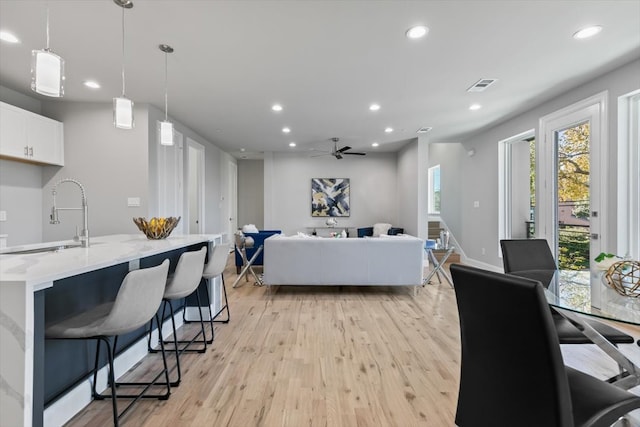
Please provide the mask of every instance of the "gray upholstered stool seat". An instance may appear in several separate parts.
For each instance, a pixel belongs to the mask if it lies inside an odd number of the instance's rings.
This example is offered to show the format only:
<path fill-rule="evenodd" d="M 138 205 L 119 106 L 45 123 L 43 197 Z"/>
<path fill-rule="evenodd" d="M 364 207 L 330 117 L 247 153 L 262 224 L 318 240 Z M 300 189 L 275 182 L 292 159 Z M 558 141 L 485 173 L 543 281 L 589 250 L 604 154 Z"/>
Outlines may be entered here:
<path fill-rule="evenodd" d="M 47 327 L 44 334 L 47 339 L 97 339 L 96 359 L 93 373 L 92 394 L 95 399 L 112 398 L 114 425 L 118 426 L 119 420 L 141 396 L 165 399 L 170 395 L 169 377 L 164 349 L 162 344 L 163 368 L 156 376 L 152 382 L 136 383 L 123 383 L 115 381 L 113 364 L 118 335 L 129 333 L 145 325 L 157 315 L 163 297 L 169 266 L 169 260 L 165 260 L 160 266 L 131 271 L 125 277 L 119 289 L 115 301 L 102 304 L 84 312 Z M 98 394 L 96 387 L 101 341 L 106 344 L 109 370 L 108 381 L 111 391 L 110 395 Z M 116 387 L 125 385 L 146 386 L 140 394 L 131 395 L 117 394 Z M 166 385 L 166 391 L 158 395 L 146 395 L 145 393 L 153 385 Z M 117 397 L 135 399 L 118 415 Z M 157 381 L 162 376 L 166 377 L 164 383 Z M 114 337 L 113 347 L 110 342 L 110 337 Z"/>
<path fill-rule="evenodd" d="M 209 262 L 205 265 L 202 277 L 206 280 L 209 280 L 221 276 L 222 282 L 222 287 L 224 298 L 224 304 L 217 313 L 212 314 L 210 310 L 210 321 L 217 322 L 228 323 L 230 319 L 230 315 L 225 284 L 223 273 L 229 257 L 229 243 L 214 246 L 212 255 L 210 255 Z M 226 311 L 226 319 L 220 320 L 214 320 L 224 311 Z"/>
<path fill-rule="evenodd" d="M 207 344 L 213 342 L 213 324 L 211 321 L 211 341 L 207 340 L 198 287 L 201 281 L 207 249 L 203 246 L 200 250 L 184 252 L 180 257 L 174 273 L 167 281 L 163 297 L 162 319 L 164 319 L 167 306 L 169 307 L 173 335 L 173 339 L 164 341 L 165 344 L 173 344 L 173 350 L 176 356 L 177 379 L 170 382 L 171 386 L 178 386 L 181 380 L 181 370 L 179 356 L 182 352 L 193 351 L 204 353 L 207 348 Z M 201 330 L 190 340 L 178 340 L 175 323 L 174 312 L 172 301 L 184 298 L 193 294 L 196 296 L 200 317 Z M 202 344 L 202 347 L 195 349 L 188 348 L 192 343 L 197 343 Z M 149 334 L 149 352 L 158 352 L 151 347 L 151 334 Z M 180 348 L 181 343 L 187 344 Z M 197 339 L 202 335 L 202 340 Z"/>

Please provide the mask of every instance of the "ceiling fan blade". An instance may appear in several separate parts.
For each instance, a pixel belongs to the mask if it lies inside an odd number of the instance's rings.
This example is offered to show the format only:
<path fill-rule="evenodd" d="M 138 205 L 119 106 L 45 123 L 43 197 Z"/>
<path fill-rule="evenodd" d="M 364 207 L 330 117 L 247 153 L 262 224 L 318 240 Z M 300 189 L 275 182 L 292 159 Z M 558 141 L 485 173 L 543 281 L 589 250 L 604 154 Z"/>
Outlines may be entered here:
<path fill-rule="evenodd" d="M 335 159 L 342 159 L 343 157 L 342 158 L 342 154 L 343 153 L 337 152 L 333 155 L 337 158 Z"/>
<path fill-rule="evenodd" d="M 336 152 L 342 153 L 346 151 L 351 149 L 351 147 L 349 146 L 345 146 L 341 148 L 335 151 L 338 151 Z"/>
<path fill-rule="evenodd" d="M 350 155 L 358 155 L 362 156 L 366 155 L 366 153 L 360 152 L 346 152 L 341 154 Z"/>

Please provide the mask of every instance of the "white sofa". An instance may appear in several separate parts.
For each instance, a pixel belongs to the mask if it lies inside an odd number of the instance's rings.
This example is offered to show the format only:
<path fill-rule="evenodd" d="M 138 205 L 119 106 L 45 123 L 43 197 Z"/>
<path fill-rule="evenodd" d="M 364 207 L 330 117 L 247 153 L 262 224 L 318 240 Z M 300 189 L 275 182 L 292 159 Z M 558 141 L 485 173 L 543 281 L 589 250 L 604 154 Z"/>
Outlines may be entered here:
<path fill-rule="evenodd" d="M 423 240 L 410 236 L 389 236 L 377 238 L 324 238 L 275 235 L 264 241 L 264 283 L 268 285 L 369 285 L 392 286 L 417 286 L 422 284 L 423 266 Z"/>

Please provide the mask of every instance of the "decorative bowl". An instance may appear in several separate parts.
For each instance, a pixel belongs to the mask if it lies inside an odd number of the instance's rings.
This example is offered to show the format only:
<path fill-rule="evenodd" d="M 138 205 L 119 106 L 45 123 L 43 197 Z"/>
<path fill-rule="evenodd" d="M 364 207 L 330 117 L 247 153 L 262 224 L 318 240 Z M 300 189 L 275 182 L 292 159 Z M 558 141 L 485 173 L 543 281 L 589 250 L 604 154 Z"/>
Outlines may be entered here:
<path fill-rule="evenodd" d="M 166 217 L 168 218 L 160 217 L 159 218 L 153 217 L 148 221 L 143 216 L 138 218 L 133 218 L 134 222 L 140 230 L 146 235 L 148 239 L 153 239 L 155 240 L 167 238 L 180 221 L 181 217 Z"/>

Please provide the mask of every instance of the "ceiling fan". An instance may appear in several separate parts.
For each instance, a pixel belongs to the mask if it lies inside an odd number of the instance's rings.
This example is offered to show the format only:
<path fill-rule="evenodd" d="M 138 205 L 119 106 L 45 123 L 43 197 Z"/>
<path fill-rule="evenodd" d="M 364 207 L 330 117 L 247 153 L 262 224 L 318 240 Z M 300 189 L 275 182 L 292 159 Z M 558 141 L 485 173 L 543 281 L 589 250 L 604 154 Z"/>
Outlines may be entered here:
<path fill-rule="evenodd" d="M 337 159 L 342 159 L 344 155 L 356 155 L 363 156 L 367 154 L 363 152 L 348 152 L 352 148 L 349 146 L 345 146 L 341 148 L 338 148 L 337 144 L 340 139 L 336 137 L 330 138 L 330 139 L 334 144 L 332 151 L 325 154 L 321 154 L 316 156 L 311 157 L 316 157 L 326 155 L 333 155 Z"/>

